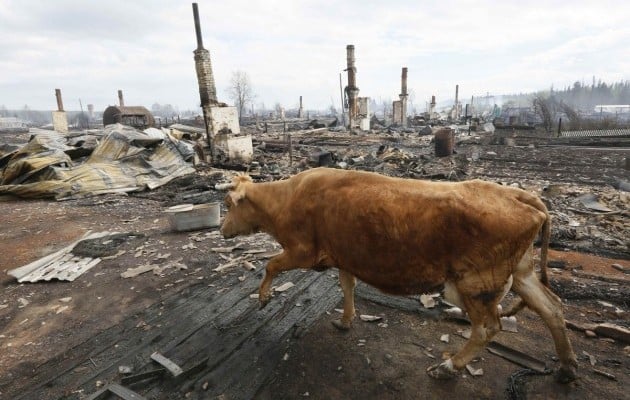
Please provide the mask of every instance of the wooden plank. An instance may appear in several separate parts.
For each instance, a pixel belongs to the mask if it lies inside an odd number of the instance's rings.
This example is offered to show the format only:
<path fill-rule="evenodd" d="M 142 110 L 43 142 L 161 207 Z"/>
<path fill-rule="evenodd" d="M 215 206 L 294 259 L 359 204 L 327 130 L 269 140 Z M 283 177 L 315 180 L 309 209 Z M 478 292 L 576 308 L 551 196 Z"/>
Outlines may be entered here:
<path fill-rule="evenodd" d="M 216 315 L 212 320 L 201 322 L 195 332 L 176 344 L 172 343 L 162 351 L 181 365 L 189 367 L 194 364 L 202 357 L 206 357 L 208 352 L 213 355 L 208 362 L 209 366 L 219 362 L 237 348 L 251 335 L 255 335 L 257 331 L 281 310 L 291 297 L 276 296 L 263 310 L 259 310 L 258 301 L 253 300 L 247 295 L 234 302 L 223 312 Z M 320 277 L 318 273 L 303 273 L 298 270 L 282 278 L 295 280 L 298 287 L 293 293 L 299 293 L 309 286 Z M 229 331 L 237 327 L 235 334 L 229 335 L 231 340 L 225 341 Z"/>
<path fill-rule="evenodd" d="M 110 383 L 106 387 L 91 395 L 87 400 L 91 400 L 106 399 L 108 396 L 108 392 L 110 392 L 121 398 L 125 400 L 146 400 L 146 398 L 131 390 L 118 384 L 114 383 Z"/>
<path fill-rule="evenodd" d="M 408 297 L 389 295 L 387 295 L 374 288 L 363 283 L 359 283 L 355 290 L 356 296 L 357 296 L 380 305 L 404 311 L 422 314 L 423 318 L 431 318 L 435 319 L 439 318 L 444 308 L 439 305 L 430 309 L 424 308 L 418 300 Z"/>
<path fill-rule="evenodd" d="M 267 322 L 258 328 L 254 334 L 242 336 L 245 340 L 239 340 L 238 351 L 233 351 L 220 361 L 210 359 L 205 374 L 199 376 L 188 386 L 200 387 L 205 382 L 212 383 L 207 391 L 209 397 L 224 395 L 228 398 L 254 398 L 255 395 L 268 380 L 278 363 L 282 361 L 283 356 L 291 342 L 299 335 L 299 331 L 305 329 L 336 305 L 341 300 L 341 295 L 337 290 L 337 280 L 326 274 L 320 274 L 315 281 L 297 295 L 286 301 L 281 309 L 274 313 L 273 318 L 265 318 Z M 304 305 L 301 307 L 295 307 L 296 302 Z M 225 332 L 223 337 L 230 337 L 229 332 Z"/>
<path fill-rule="evenodd" d="M 95 380 L 110 381 L 118 378 L 118 364 L 134 363 L 138 371 L 152 369 L 150 355 L 157 349 L 185 371 L 177 379 L 143 381 L 149 393 L 163 394 L 176 388 L 199 383 L 200 376 L 211 373 L 215 376 L 228 377 L 234 374 L 230 379 L 247 380 L 246 388 L 234 388 L 235 393 L 254 393 L 267 378 L 272 369 L 260 372 L 251 366 L 243 366 L 245 353 L 265 360 L 271 354 L 271 359 L 260 361 L 271 366 L 278 362 L 284 352 L 285 339 L 295 336 L 340 301 L 341 295 L 337 288 L 337 279 L 329 274 L 309 271 L 290 271 L 277 280 L 279 284 L 286 280 L 296 283 L 296 287 L 275 297 L 265 309 L 258 311 L 258 304 L 248 297 L 258 288 L 259 280 L 253 278 L 237 283 L 235 273 L 231 284 L 229 278 L 215 281 L 225 285 L 232 285 L 229 290 L 217 293 L 222 288 L 203 285 L 192 286 L 154 305 L 68 350 L 35 369 L 30 381 L 38 384 L 25 388 L 12 387 L 5 395 L 17 399 L 48 398 L 62 395 L 61 390 L 68 387 L 82 388 L 87 392 L 93 391 Z M 78 366 L 93 368 L 90 359 L 96 360 L 99 369 L 86 373 L 75 373 Z M 135 328 L 139 319 L 151 326 L 150 332 Z M 201 366 L 202 371 L 193 371 L 188 376 L 186 370 Z M 244 374 L 234 372 L 245 367 Z M 254 342 L 265 342 L 259 348 Z M 138 360 L 146 360 L 144 367 Z M 303 307 L 294 306 L 298 301 Z M 255 375 L 250 381 L 249 373 Z"/>
<path fill-rule="evenodd" d="M 37 367 L 30 380 L 38 383 L 27 388 L 12 387 L 13 392 L 4 393 L 19 399 L 27 400 L 37 398 L 44 398 L 52 396 L 51 388 L 67 385 L 78 387 L 111 370 L 113 377 L 117 372 L 117 363 L 127 355 L 134 355 L 153 345 L 154 341 L 163 335 L 160 330 L 152 332 L 138 332 L 136 327 L 138 318 L 152 325 L 157 325 L 164 320 L 168 321 L 171 312 L 159 316 L 161 306 L 171 310 L 173 315 L 179 316 L 185 319 L 191 316 L 186 313 L 198 311 L 197 307 L 207 307 L 209 302 L 204 299 L 209 297 L 208 292 L 214 289 L 199 285 L 189 289 L 193 291 L 186 300 L 202 299 L 198 301 L 182 301 L 182 293 L 174 293 L 168 298 L 149 307 L 139 314 L 128 318 L 71 349 L 67 349 Z M 91 365 L 88 359 L 108 358 L 109 363 L 101 368 L 94 374 L 79 376 L 72 374 L 73 370 L 83 365 Z M 175 326 L 187 326 L 180 319 L 172 324 L 165 324 L 164 328 L 167 332 Z M 130 343 L 134 337 L 141 343 L 134 348 L 124 343 Z M 154 349 L 150 349 L 145 352 L 147 361 Z M 93 389 L 92 384 L 87 390 Z"/>
<path fill-rule="evenodd" d="M 528 368 L 543 374 L 552 372 L 547 367 L 545 363 L 526 354 L 494 341 L 491 341 L 487 346 L 487 350 L 491 353 L 499 356 L 525 368 Z"/>
<path fill-rule="evenodd" d="M 151 359 L 163 366 L 175 377 L 183 373 L 183 371 L 180 366 L 179 366 L 171 360 L 164 356 L 159 352 L 155 352 L 151 355 Z"/>

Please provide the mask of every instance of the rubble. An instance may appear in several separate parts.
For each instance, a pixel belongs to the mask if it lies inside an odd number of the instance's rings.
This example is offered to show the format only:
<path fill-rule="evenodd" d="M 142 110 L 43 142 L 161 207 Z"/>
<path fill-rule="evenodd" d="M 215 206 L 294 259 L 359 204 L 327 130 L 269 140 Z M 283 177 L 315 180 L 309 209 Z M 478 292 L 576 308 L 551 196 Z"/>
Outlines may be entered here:
<path fill-rule="evenodd" d="M 381 316 L 377 316 L 364 314 L 361 314 L 360 317 L 361 320 L 365 322 L 372 322 L 379 321 L 383 319 Z"/>
<path fill-rule="evenodd" d="M 469 364 L 467 364 L 466 367 L 467 371 L 471 374 L 470 375 L 475 377 L 478 376 L 483 376 L 484 372 L 482 368 L 476 369 L 478 368 L 475 368 Z"/>
<path fill-rule="evenodd" d="M 623 379 L 612 364 L 604 362 L 616 351 L 626 358 L 622 350 L 627 334 L 628 287 L 626 278 L 628 246 L 628 195 L 615 186 L 622 174 L 616 151 L 594 152 L 592 157 L 576 157 L 583 152 L 555 146 L 551 140 L 514 136 L 508 145 L 500 133 L 472 132 L 457 126 L 453 127 L 453 154 L 437 158 L 433 133 L 443 125 L 411 125 L 406 129 L 373 126 L 370 132 L 352 132 L 324 127 L 309 131 L 291 121 L 292 156 L 281 124 L 271 125 L 267 134 L 244 126 L 243 133 L 252 135 L 254 145 L 251 161 L 219 169 L 200 160 L 185 162 L 195 173 L 177 177 L 151 190 L 134 191 L 124 196 L 110 195 L 54 204 L 69 207 L 82 207 L 86 214 L 96 210 L 124 210 L 131 201 L 144 206 L 125 212 L 123 217 L 112 218 L 106 225 L 124 224 L 125 230 L 138 229 L 152 239 L 145 243 L 131 244 L 132 236 L 92 245 L 92 251 L 108 253 L 107 275 L 88 275 L 80 284 L 96 291 L 105 277 L 121 281 L 126 269 L 145 266 L 150 274 L 137 276 L 129 292 L 134 295 L 154 284 L 162 302 L 175 292 L 173 303 L 159 304 L 142 318 L 152 325 L 135 330 L 163 336 L 143 357 L 157 349 L 183 369 L 200 365 L 198 383 L 211 382 L 204 390 L 214 394 L 230 382 L 221 364 L 211 365 L 194 357 L 201 347 L 223 348 L 225 341 L 237 338 L 220 362 L 234 362 L 236 352 L 256 353 L 256 362 L 248 366 L 239 363 L 238 368 L 274 371 L 273 362 L 287 351 L 284 347 L 272 352 L 281 343 L 287 345 L 311 324 L 291 320 L 266 326 L 267 322 L 319 309 L 322 295 L 328 300 L 325 312 L 339 306 L 338 282 L 333 273 L 303 274 L 299 271 L 285 279 L 296 286 L 275 296 L 287 299 L 257 313 L 257 284 L 264 271 L 265 260 L 278 254 L 281 247 L 262 235 L 254 235 L 241 242 L 224 241 L 214 227 L 187 234 L 169 230 L 164 208 L 180 204 L 201 204 L 215 202 L 225 211 L 222 201 L 232 176 L 245 171 L 257 182 L 283 179 L 302 170 L 319 166 L 372 171 L 408 178 L 459 181 L 478 177 L 542 194 L 552 216 L 552 249 L 573 250 L 614 257 L 599 271 L 585 263 L 581 269 L 573 263 L 557 259 L 548 266 L 556 269 L 551 276 L 551 286 L 567 305 L 569 323 L 580 327 L 576 348 L 595 357 L 597 369 Z M 444 309 L 436 294 L 401 298 L 367 296 L 361 284 L 357 287 L 357 301 L 362 303 L 357 320 L 374 320 L 377 325 L 363 324 L 363 330 L 375 329 L 385 339 L 400 329 L 398 310 L 405 310 L 427 319 L 439 316 Z M 507 349 L 490 345 L 494 352 L 515 363 L 547 374 L 544 352 L 525 360 L 517 351 L 531 345 L 528 314 L 519 314 L 518 327 L 528 341 Z M 155 382 L 171 378 L 169 373 L 146 366 L 135 375 L 119 377 L 121 385 L 131 385 L 133 378 Z M 74 161 L 75 154 L 92 152 L 98 140 L 86 140 L 81 148 L 76 147 L 82 137 L 76 136 L 57 149 Z M 73 300 L 48 311 L 53 315 L 64 306 L 57 318 L 80 318 L 82 296 L 72 293 Z M 170 131 L 172 136 L 192 148 L 202 134 L 181 126 Z M 38 303 L 20 289 L 18 293 L 26 303 L 20 310 L 16 295 L 0 312 L 29 311 Z M 178 354 L 168 352 L 169 345 L 194 332 L 199 336 Z M 279 326 L 292 331 L 266 348 L 266 357 L 259 357 L 262 347 Z M 441 326 L 430 340 L 448 349 L 457 338 L 449 334 L 449 344 L 437 342 L 451 326 Z M 443 348 L 419 349 L 422 362 L 441 357 Z M 363 306 L 386 303 L 394 314 L 369 311 Z M 360 351 L 371 351 L 378 336 L 364 336 L 368 342 L 359 342 Z M 127 353 L 122 349 L 112 359 L 115 374 Z M 503 330 L 516 331 L 516 319 L 501 319 Z M 471 363 L 471 375 L 490 368 L 488 359 L 504 360 L 486 356 L 482 370 Z M 591 194 L 607 211 L 597 210 L 582 196 Z M 446 320 L 450 325 L 464 320 L 462 310 L 450 310 L 458 318 Z M 312 291 L 307 283 L 316 279 L 328 289 Z M 151 337 L 129 337 L 128 342 L 151 343 Z M 365 353 L 375 370 L 379 367 L 374 354 Z M 145 215 L 144 205 L 152 205 L 159 213 Z M 30 316 L 21 329 L 30 329 L 36 318 Z M 180 326 L 169 326 L 170 318 L 179 318 Z M 292 351 L 287 365 L 300 360 Z M 187 316 L 168 316 L 172 309 Z M 499 333 L 498 340 L 510 338 L 509 334 Z M 166 338 L 176 329 L 178 338 Z M 111 382 L 103 375 L 97 376 L 104 383 Z M 152 383 L 146 387 L 161 387 L 162 383 Z M 353 369 L 343 365 L 344 375 Z M 53 299 L 69 297 L 65 292 Z M 93 378 L 85 386 L 95 387 Z M 84 138 L 104 138 L 96 134 Z M 590 357 L 580 361 L 590 365 Z M 100 293 L 102 304 L 108 299 Z M 27 318 L 19 317 L 16 326 Z M 251 337 L 265 337 L 258 342 Z M 613 306 L 599 304 L 597 299 Z"/>
<path fill-rule="evenodd" d="M 601 336 L 609 337 L 614 339 L 619 340 L 625 343 L 630 343 L 630 329 L 625 328 L 614 324 L 608 323 L 603 323 L 598 325 L 592 330 L 597 334 Z"/>

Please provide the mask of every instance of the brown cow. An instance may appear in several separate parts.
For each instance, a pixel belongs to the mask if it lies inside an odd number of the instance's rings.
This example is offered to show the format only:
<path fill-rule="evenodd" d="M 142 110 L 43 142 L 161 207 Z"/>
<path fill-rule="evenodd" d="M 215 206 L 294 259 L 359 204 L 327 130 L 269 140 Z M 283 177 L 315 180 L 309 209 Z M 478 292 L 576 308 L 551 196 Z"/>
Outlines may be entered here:
<path fill-rule="evenodd" d="M 558 379 L 564 383 L 576 378 L 577 362 L 566 332 L 560 301 L 534 274 L 533 242 L 541 228 L 543 232 L 542 265 L 546 264 L 550 225 L 547 209 L 538 197 L 519 189 L 477 180 L 455 183 L 434 182 L 387 177 L 374 173 L 318 168 L 300 173 L 287 180 L 268 183 L 253 183 L 248 176 L 235 177 L 226 201 L 228 212 L 220 230 L 225 238 L 262 231 L 270 234 L 283 246 L 283 252 L 269 260 L 259 291 L 261 308 L 270 301 L 272 279 L 283 271 L 299 268 L 324 269 L 337 266 L 344 297 L 344 315 L 333 324 L 341 329 L 349 329 L 355 315 L 354 290 L 357 278 L 387 293 L 401 295 L 422 294 L 444 286 L 446 298 L 466 309 L 472 324 L 471 337 L 459 352 L 444 362 L 429 368 L 428 373 L 435 378 L 450 378 L 474 358 L 501 328 L 497 306 L 509 288 L 520 295 L 523 303 L 540 315 L 551 331 L 561 363 Z"/>

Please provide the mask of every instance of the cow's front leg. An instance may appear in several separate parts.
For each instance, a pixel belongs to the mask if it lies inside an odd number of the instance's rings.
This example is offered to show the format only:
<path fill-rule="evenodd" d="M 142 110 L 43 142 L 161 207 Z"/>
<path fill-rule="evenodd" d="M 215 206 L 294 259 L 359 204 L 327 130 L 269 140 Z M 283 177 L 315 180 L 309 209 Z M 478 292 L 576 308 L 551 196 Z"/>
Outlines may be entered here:
<path fill-rule="evenodd" d="M 280 254 L 270 259 L 266 267 L 265 275 L 259 287 L 259 295 L 260 309 L 264 308 L 267 305 L 271 298 L 271 287 L 273 279 L 281 272 L 302 267 L 302 261 L 303 257 L 297 257 L 290 252 L 285 250 Z"/>
<path fill-rule="evenodd" d="M 353 320 L 355 316 L 354 297 L 354 289 L 356 285 L 356 277 L 350 273 L 343 270 L 339 270 L 339 279 L 344 297 L 344 308 L 342 318 L 332 321 L 332 324 L 337 328 L 341 330 L 346 330 L 350 329 Z"/>

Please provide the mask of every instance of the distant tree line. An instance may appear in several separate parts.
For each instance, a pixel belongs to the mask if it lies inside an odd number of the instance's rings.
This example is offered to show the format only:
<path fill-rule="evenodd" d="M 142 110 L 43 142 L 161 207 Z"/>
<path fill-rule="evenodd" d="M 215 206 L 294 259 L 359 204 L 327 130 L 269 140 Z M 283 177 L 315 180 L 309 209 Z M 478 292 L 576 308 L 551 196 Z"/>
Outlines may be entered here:
<path fill-rule="evenodd" d="M 165 118 L 172 118 L 180 114 L 178 109 L 170 104 L 165 104 L 163 105 L 158 103 L 154 103 L 151 107 L 151 111 L 154 116 Z"/>
<path fill-rule="evenodd" d="M 559 90 L 552 86 L 549 90 L 532 93 L 523 93 L 503 96 L 504 104 L 507 102 L 513 105 L 530 105 L 535 98 L 549 98 L 557 103 L 567 105 L 574 109 L 584 112 L 593 112 L 596 105 L 630 104 L 630 81 L 626 80 L 608 84 L 600 80 L 596 82 L 594 78 L 592 84 L 584 84 L 583 82 L 577 81 L 572 85 Z"/>
<path fill-rule="evenodd" d="M 581 129 L 604 129 L 626 127 L 630 121 L 627 115 L 611 115 L 598 113 L 596 109 L 597 105 L 630 105 L 630 81 L 624 81 L 608 84 L 600 80 L 596 82 L 594 77 L 591 85 L 587 85 L 582 82 L 577 81 L 572 85 L 559 90 L 553 88 L 533 93 L 524 93 L 503 96 L 503 108 L 516 107 L 530 107 L 541 122 L 542 127 L 548 132 L 561 125 L 562 129 L 576 130 Z"/>

